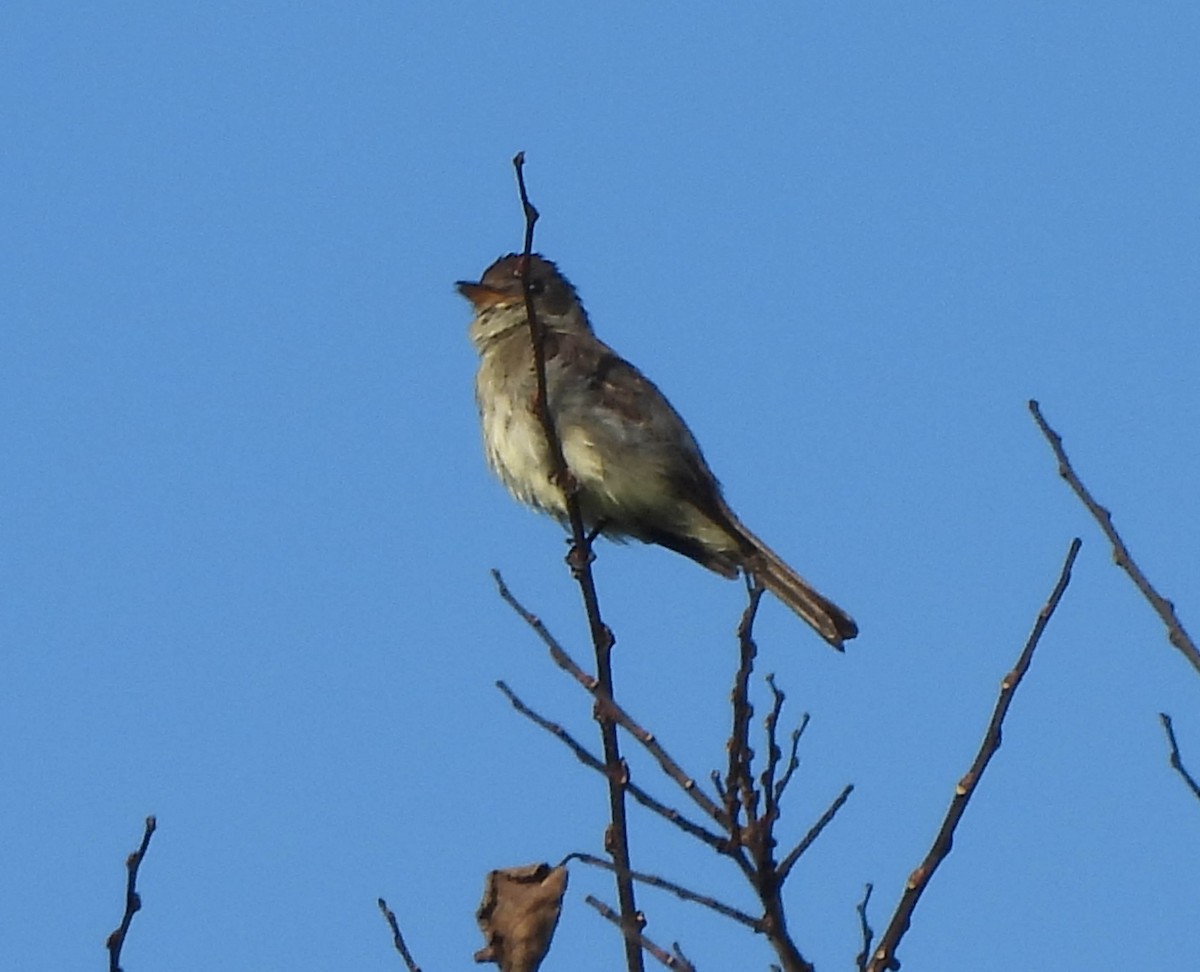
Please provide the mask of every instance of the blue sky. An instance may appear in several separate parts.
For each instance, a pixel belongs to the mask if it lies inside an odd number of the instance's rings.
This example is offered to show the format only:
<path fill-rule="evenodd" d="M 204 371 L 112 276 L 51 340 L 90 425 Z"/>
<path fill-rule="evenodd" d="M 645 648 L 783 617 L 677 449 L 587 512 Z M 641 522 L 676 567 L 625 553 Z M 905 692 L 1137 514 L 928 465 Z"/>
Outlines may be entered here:
<path fill-rule="evenodd" d="M 1072 585 L 1012 709 L 1001 748 L 900 953 L 907 968 L 992 968 L 1172 968 L 1193 948 L 1200 809 L 1168 767 L 1157 711 L 1173 712 L 1183 749 L 1200 768 L 1200 680 L 1175 653 L 1064 484 L 1024 405 L 1036 397 L 1147 571 L 1196 630 L 1200 567 L 1197 259 L 1200 255 L 1200 15 L 1193 4 L 624 4 L 64 4 L 9 1 L 0 12 L 0 517 L 0 924 L 12 968 L 98 967 L 121 905 L 123 864 L 148 812 L 159 816 L 125 968 L 398 969 L 374 899 L 389 899 L 425 969 L 463 967 L 480 943 L 473 918 L 486 870 L 601 848 L 603 785 L 509 708 L 492 683 L 502 677 L 530 703 L 595 745 L 588 704 L 493 592 L 490 567 L 583 658 L 585 629 L 556 526 L 513 505 L 484 469 L 474 411 L 467 306 L 452 288 L 522 240 L 509 158 L 525 149 L 541 248 L 572 277 L 603 337 L 652 376 L 689 420 L 736 509 L 754 530 L 856 617 L 864 634 L 842 658 L 770 600 L 758 624 L 761 664 L 813 718 L 780 836 L 796 840 L 847 781 L 858 791 L 794 876 L 789 902 L 800 947 L 823 968 L 848 967 L 858 946 L 854 903 L 872 880 L 878 929 L 925 850 L 1074 534 L 1085 538 Z M 722 763 L 741 589 L 656 548 L 599 547 L 601 603 L 618 636 L 617 691 L 697 777 Z M 702 969 L 765 968 L 766 945 L 695 908 L 643 891 L 651 936 L 680 943 Z M 634 862 L 746 907 L 751 899 L 723 862 L 636 813 Z M 614 969 L 621 946 L 581 898 L 614 896 L 606 876 L 576 869 L 549 969 Z M 653 783 L 654 770 L 629 748 L 635 779 Z"/>

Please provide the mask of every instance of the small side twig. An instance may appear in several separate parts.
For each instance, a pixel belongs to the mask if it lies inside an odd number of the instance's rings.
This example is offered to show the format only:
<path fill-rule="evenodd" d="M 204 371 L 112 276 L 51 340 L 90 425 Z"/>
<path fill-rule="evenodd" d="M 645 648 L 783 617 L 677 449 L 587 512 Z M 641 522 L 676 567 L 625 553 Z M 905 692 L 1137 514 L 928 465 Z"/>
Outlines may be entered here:
<path fill-rule="evenodd" d="M 1004 677 L 992 716 L 977 754 L 967 773 L 960 780 L 941 826 L 926 857 L 908 879 L 903 895 L 866 968 L 870 972 L 900 969 L 895 950 L 910 926 L 914 910 L 938 867 L 950 852 L 955 831 L 984 772 L 1001 744 L 1001 729 L 1016 690 L 1028 670 L 1035 650 L 1070 581 L 1072 568 L 1082 543 L 1076 537 L 1071 543 L 1055 586 L 1039 613 L 1031 633 L 1013 669 Z"/>
<path fill-rule="evenodd" d="M 1043 416 L 1037 401 L 1030 399 L 1028 406 L 1032 416 L 1050 445 L 1057 459 L 1059 475 L 1068 483 L 1099 525 L 1112 546 L 1114 561 L 1129 577 L 1165 625 L 1169 642 L 1178 649 L 1196 670 L 1200 673 L 1200 651 L 1176 615 L 1173 603 L 1158 593 L 1134 560 L 1123 540 L 1115 528 L 1110 511 L 1097 502 L 1075 472 L 1065 453 L 1061 436 L 1051 428 Z"/>
<path fill-rule="evenodd" d="M 832 821 L 854 790 L 854 784 L 847 784 L 813 826 L 778 866 L 777 870 L 781 883 L 786 878 L 797 861 L 812 845 L 822 832 Z"/>
<path fill-rule="evenodd" d="M 602 692 L 598 681 L 587 674 L 562 647 L 537 616 L 527 610 L 510 591 L 499 572 L 493 569 L 492 574 L 501 597 L 538 635 L 547 646 L 555 663 L 570 674 L 595 698 L 598 709 L 603 708 L 609 718 L 624 729 L 646 748 L 659 764 L 666 776 L 671 779 L 713 820 L 723 824 L 725 819 L 722 810 L 662 746 L 654 735 L 643 727 L 618 704 Z"/>
<path fill-rule="evenodd" d="M 766 681 L 772 694 L 773 704 L 765 720 L 765 726 L 767 738 L 767 762 L 759 780 L 764 806 L 764 815 L 777 819 L 780 811 L 777 799 L 777 772 L 783 753 L 778 743 L 778 723 L 785 699 L 785 693 L 776 685 L 773 674 L 767 674 Z"/>
<path fill-rule="evenodd" d="M 809 714 L 804 712 L 798 727 L 792 731 L 789 759 L 783 775 L 775 785 L 774 800 L 777 805 L 781 802 L 782 797 L 796 770 L 799 766 L 798 749 L 801 738 L 810 720 Z"/>
<path fill-rule="evenodd" d="M 548 719 L 535 711 L 519 698 L 505 682 L 497 681 L 496 686 L 508 699 L 516 711 L 565 744 L 582 764 L 603 775 L 606 771 L 604 763 L 577 741 L 563 726 Z M 687 833 L 723 853 L 728 843 L 726 838 L 695 823 L 673 808 L 666 806 L 631 780 L 626 785 L 627 791 L 637 802 Z"/>
<path fill-rule="evenodd" d="M 870 955 L 874 936 L 874 932 L 869 923 L 867 914 L 869 902 L 873 892 L 873 884 L 867 883 L 865 887 L 864 896 L 856 907 L 859 920 L 862 939 L 862 949 L 856 957 L 856 967 L 861 972 L 865 972 L 868 959 Z"/>
<path fill-rule="evenodd" d="M 1171 766 L 1178 772 L 1190 789 L 1195 797 L 1200 801 L 1200 785 L 1183 764 L 1179 746 L 1174 732 L 1172 718 L 1166 713 L 1160 713 L 1160 719 L 1166 733 L 1170 749 L 1169 758 Z"/>
<path fill-rule="evenodd" d="M 137 879 L 140 866 L 148 849 L 151 838 L 156 829 L 157 824 L 155 816 L 151 815 L 146 818 L 143 835 L 139 847 L 126 858 L 127 877 L 124 914 L 119 925 L 109 936 L 106 942 L 106 946 L 109 953 L 109 972 L 121 972 L 120 962 L 121 954 L 133 917 L 141 909 L 141 900 L 136 888 Z"/>
<path fill-rule="evenodd" d="M 639 931 L 629 929 L 622 925 L 621 917 L 607 905 L 589 894 L 585 899 L 586 903 L 596 909 L 599 914 L 619 928 L 629 941 L 639 948 L 643 949 L 664 966 L 682 972 L 695 972 L 695 967 L 682 953 L 678 944 L 674 942 L 672 954 L 667 952 Z"/>
<path fill-rule="evenodd" d="M 394 947 L 402 958 L 409 972 L 422 972 L 408 949 L 398 925 L 396 917 L 387 904 L 384 898 L 380 897 L 376 900 L 378 907 L 387 922 L 392 933 Z"/>
<path fill-rule="evenodd" d="M 757 932 L 763 931 L 760 920 L 740 910 L 721 902 L 713 897 L 700 894 L 659 876 L 633 871 L 631 875 L 635 881 L 670 892 L 683 900 L 699 904 L 748 927 Z M 573 852 L 564 862 L 573 859 L 592 866 L 611 871 L 613 868 L 610 862 L 583 852 Z"/>

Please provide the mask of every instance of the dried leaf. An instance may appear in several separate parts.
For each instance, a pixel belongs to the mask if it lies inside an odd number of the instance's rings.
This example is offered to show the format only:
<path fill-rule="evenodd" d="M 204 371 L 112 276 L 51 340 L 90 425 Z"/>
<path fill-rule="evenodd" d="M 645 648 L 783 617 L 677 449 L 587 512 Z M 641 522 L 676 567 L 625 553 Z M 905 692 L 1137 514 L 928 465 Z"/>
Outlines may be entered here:
<path fill-rule="evenodd" d="M 474 955 L 476 963 L 491 962 L 497 964 L 502 972 L 536 972 L 548 951 L 561 911 L 562 900 L 567 884 L 566 868 L 540 863 L 488 872 L 484 894 L 476 915 L 487 944 Z"/>

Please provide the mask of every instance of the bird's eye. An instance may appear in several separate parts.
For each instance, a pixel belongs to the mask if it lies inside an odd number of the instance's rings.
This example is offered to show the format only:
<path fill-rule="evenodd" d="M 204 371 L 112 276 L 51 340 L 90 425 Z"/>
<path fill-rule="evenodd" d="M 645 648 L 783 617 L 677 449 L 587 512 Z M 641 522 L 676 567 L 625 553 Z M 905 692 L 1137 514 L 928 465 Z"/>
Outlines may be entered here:
<path fill-rule="evenodd" d="M 531 279 L 528 284 L 528 288 L 531 295 L 539 296 L 544 292 L 545 286 L 544 281 L 540 279 Z"/>

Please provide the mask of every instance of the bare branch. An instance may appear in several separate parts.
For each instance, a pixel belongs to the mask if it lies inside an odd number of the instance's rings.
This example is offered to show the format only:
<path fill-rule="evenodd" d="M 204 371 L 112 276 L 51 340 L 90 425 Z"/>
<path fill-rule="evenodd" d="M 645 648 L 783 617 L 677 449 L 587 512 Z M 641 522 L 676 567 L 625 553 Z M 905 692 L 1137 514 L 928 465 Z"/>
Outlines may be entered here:
<path fill-rule="evenodd" d="M 395 914 L 391 911 L 384 898 L 377 898 L 378 907 L 391 929 L 394 947 L 402 958 L 409 972 L 422 972 L 407 947 L 399 928 Z"/>
<path fill-rule="evenodd" d="M 847 784 L 818 820 L 779 865 L 777 869 L 780 882 L 786 879 L 791 870 L 799 859 L 811 846 L 840 810 L 854 790 L 853 784 Z"/>
<path fill-rule="evenodd" d="M 569 673 L 590 693 L 596 692 L 597 680 L 574 661 L 548 629 L 538 616 L 529 611 L 512 593 L 498 570 L 494 569 L 490 572 L 497 586 L 499 595 L 538 636 L 548 648 L 552 658 L 558 666 Z"/>
<path fill-rule="evenodd" d="M 749 696 L 749 683 L 757 652 L 753 634 L 753 626 L 763 591 L 755 579 L 747 578 L 748 601 L 738 626 L 739 664 L 731 691 L 732 725 L 728 742 L 729 764 L 722 790 L 731 845 L 745 849 L 746 854 L 740 855 L 743 870 L 759 898 L 763 911 L 759 924 L 787 972 L 811 972 L 813 967 L 803 956 L 788 932 L 787 918 L 782 899 L 782 887 L 787 873 L 776 866 L 774 830 L 778 815 L 774 792 L 774 777 L 780 756 L 775 732 L 784 696 L 768 678 L 775 701 L 766 720 L 768 755 L 762 777 L 762 790 L 756 788 L 753 770 L 754 754 L 749 744 L 749 725 L 754 711 Z M 739 813 L 744 813 L 744 820 L 739 820 Z"/>
<path fill-rule="evenodd" d="M 120 962 L 121 954 L 133 917 L 141 909 L 141 900 L 136 888 L 137 879 L 140 866 L 148 849 L 151 838 L 157 827 L 156 816 L 150 815 L 145 820 L 144 831 L 139 847 L 126 858 L 127 878 L 124 913 L 119 925 L 109 936 L 106 942 L 106 946 L 109 953 L 109 972 L 121 972 Z"/>
<path fill-rule="evenodd" d="M 857 906 L 856 911 L 859 917 L 862 940 L 862 950 L 856 957 L 856 967 L 861 972 L 865 972 L 866 967 L 871 951 L 874 933 L 868 921 L 867 912 L 870 899 L 873 892 L 873 886 L 870 882 L 865 885 L 864 896 Z"/>
<path fill-rule="evenodd" d="M 1110 511 L 1096 501 L 1074 471 L 1065 453 L 1061 436 L 1051 428 L 1044 418 L 1036 401 L 1032 400 L 1027 404 L 1031 413 L 1057 458 L 1059 475 L 1068 483 L 1102 529 L 1112 546 L 1114 561 L 1130 578 L 1166 626 L 1169 642 L 1177 648 L 1199 673 L 1200 671 L 1200 651 L 1177 617 L 1173 603 L 1160 595 L 1138 566 L 1115 528 Z"/>
<path fill-rule="evenodd" d="M 523 210 L 525 222 L 525 234 L 523 246 L 523 251 L 527 256 L 532 252 L 533 235 L 535 226 L 540 214 L 530 201 L 527 192 L 523 176 L 523 168 L 525 161 L 524 151 L 519 151 L 513 159 L 513 164 L 517 175 L 519 196 Z"/>
<path fill-rule="evenodd" d="M 940 864 L 950 852 L 955 831 L 988 764 L 1000 746 L 1002 726 L 1015 692 L 1027 671 L 1043 632 L 1070 582 L 1071 570 L 1082 543 L 1077 537 L 1071 543 L 1054 589 L 1040 611 L 1030 635 L 1013 669 L 1002 680 L 999 696 L 979 750 L 969 770 L 959 782 L 947 813 L 926 857 L 909 878 L 899 904 L 867 967 L 870 972 L 899 969 L 899 963 L 895 956 L 899 943 L 910 926 L 912 915 L 920 898 Z"/>
<path fill-rule="evenodd" d="M 736 843 L 740 840 L 739 812 L 745 809 L 747 825 L 753 823 L 757 815 L 757 794 L 754 788 L 751 767 L 754 754 L 749 745 L 749 726 L 754 712 L 749 697 L 749 682 L 758 649 L 753 638 L 753 624 L 765 589 L 754 580 L 748 578 L 748 602 L 738 625 L 739 663 L 731 692 L 732 726 L 728 744 L 728 766 L 723 789 L 725 809 L 731 836 Z"/>
<path fill-rule="evenodd" d="M 768 674 L 766 680 L 773 697 L 772 707 L 764 722 L 767 741 L 767 762 L 759 781 L 764 807 L 764 817 L 774 820 L 778 819 L 779 813 L 776 778 L 779 763 L 782 758 L 782 751 L 778 744 L 777 732 L 779 719 L 786 696 L 776 685 L 773 674 Z"/>
<path fill-rule="evenodd" d="M 705 906 L 758 932 L 762 931 L 760 920 L 738 909 L 723 903 L 712 897 L 700 894 L 659 876 L 633 871 L 632 876 L 634 880 L 672 893 L 681 899 Z M 574 859 L 586 864 L 611 871 L 613 867 L 608 861 L 583 852 L 575 852 L 568 856 L 567 860 Z"/>
<path fill-rule="evenodd" d="M 523 291 L 533 355 L 537 390 L 534 407 L 544 433 L 553 470 L 552 479 L 563 491 L 573 543 L 566 560 L 580 588 L 595 651 L 597 680 L 593 693 L 597 699 L 610 701 L 615 697 L 611 657 L 615 640 L 612 632 L 602 619 L 592 571 L 592 537 L 586 532 L 575 484 L 566 462 L 548 399 L 543 325 L 537 318 L 528 271 L 531 263 L 534 228 L 539 215 L 529 198 L 524 177 L 524 152 L 518 152 L 513 161 L 525 222 L 523 257 L 521 268 Z M 627 811 L 624 795 L 627 776 L 621 755 L 617 730 L 610 711 L 602 704 L 596 707 L 595 716 L 600 728 L 609 792 L 610 823 L 605 843 L 614 860 L 618 898 L 625 937 L 626 964 L 629 972 L 643 972 L 644 966 L 641 951 L 631 939 L 631 934 L 640 927 L 630 870 Z"/>
<path fill-rule="evenodd" d="M 798 748 L 800 740 L 810 720 L 809 713 L 803 713 L 800 725 L 791 734 L 791 743 L 789 759 L 784 774 L 775 786 L 774 801 L 778 806 L 786 789 L 799 765 Z"/>
<path fill-rule="evenodd" d="M 667 952 L 648 938 L 639 930 L 631 931 L 622 925 L 620 916 L 608 906 L 589 894 L 584 900 L 606 919 L 621 928 L 623 934 L 640 949 L 644 949 L 665 967 L 683 972 L 695 972 L 695 968 L 681 952 L 677 943 L 673 945 L 673 954 Z"/>
<path fill-rule="evenodd" d="M 636 801 L 687 833 L 723 853 L 727 851 L 728 841 L 725 837 L 701 827 L 682 815 L 679 811 L 669 807 L 659 801 L 630 780 L 626 786 L 627 791 Z M 581 763 L 602 774 L 607 772 L 603 763 L 576 740 L 559 724 L 547 719 L 533 710 L 520 699 L 505 682 L 499 681 L 495 684 L 509 700 L 518 713 L 524 716 L 568 746 Z"/>
<path fill-rule="evenodd" d="M 1200 785 L 1183 764 L 1171 717 L 1165 713 L 1160 713 L 1160 718 L 1168 739 L 1170 750 L 1169 758 L 1171 766 L 1177 771 L 1189 787 L 1196 798 L 1200 800 Z"/>
<path fill-rule="evenodd" d="M 721 809 L 664 749 L 653 734 L 646 730 L 612 699 L 601 692 L 598 681 L 587 674 L 571 657 L 537 617 L 523 607 L 507 587 L 498 571 L 492 570 L 500 595 L 535 631 L 549 648 L 551 656 L 558 666 L 572 675 L 596 700 L 598 708 L 603 708 L 608 717 L 627 731 L 650 752 L 667 776 L 671 779 L 714 821 L 724 824 L 725 817 Z"/>

